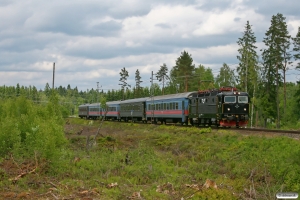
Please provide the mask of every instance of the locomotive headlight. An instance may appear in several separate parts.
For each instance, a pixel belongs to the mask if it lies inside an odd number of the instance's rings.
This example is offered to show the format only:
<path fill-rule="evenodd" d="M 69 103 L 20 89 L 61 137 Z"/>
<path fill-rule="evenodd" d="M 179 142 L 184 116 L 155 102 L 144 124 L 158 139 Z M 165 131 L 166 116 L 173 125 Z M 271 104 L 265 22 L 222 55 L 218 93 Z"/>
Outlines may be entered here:
<path fill-rule="evenodd" d="M 246 111 L 246 108 L 244 108 L 244 111 Z"/>
<path fill-rule="evenodd" d="M 230 108 L 227 108 L 228 111 L 230 111 Z"/>

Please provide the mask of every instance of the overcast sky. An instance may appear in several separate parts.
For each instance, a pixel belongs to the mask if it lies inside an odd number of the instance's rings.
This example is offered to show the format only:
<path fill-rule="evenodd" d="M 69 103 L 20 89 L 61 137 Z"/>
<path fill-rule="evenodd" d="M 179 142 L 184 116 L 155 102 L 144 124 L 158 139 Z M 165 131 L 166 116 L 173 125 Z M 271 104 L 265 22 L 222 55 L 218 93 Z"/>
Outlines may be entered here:
<path fill-rule="evenodd" d="M 248 19 L 256 36 L 258 49 L 263 48 L 262 41 L 266 31 L 270 28 L 271 16 L 281 12 L 286 18 L 289 32 L 294 38 L 300 25 L 300 0 L 179 0 L 153 0 L 149 1 L 135 0 L 53 0 L 49 1 L 31 0 L 0 0 L 0 85 L 14 86 L 18 83 L 25 86 L 33 85 L 43 90 L 47 82 L 52 86 L 52 77 L 53 61 L 56 65 L 55 87 L 61 86 L 66 87 L 69 83 L 73 89 L 76 85 L 79 90 L 96 89 L 98 81 L 104 90 L 111 89 L 119 89 L 119 81 L 121 68 L 125 67 L 129 72 L 128 83 L 134 85 L 135 70 L 139 69 L 143 81 L 142 86 L 148 86 L 150 82 L 151 71 L 157 72 L 160 66 L 165 63 L 169 70 L 175 65 L 175 61 L 185 49 L 191 55 L 196 66 L 201 64 L 212 69 L 215 76 L 224 62 L 234 70 L 237 66 L 237 39 L 242 36 L 245 25 Z M 300 79 L 300 71 L 290 70 L 287 77 L 287 81 L 295 81 Z"/>

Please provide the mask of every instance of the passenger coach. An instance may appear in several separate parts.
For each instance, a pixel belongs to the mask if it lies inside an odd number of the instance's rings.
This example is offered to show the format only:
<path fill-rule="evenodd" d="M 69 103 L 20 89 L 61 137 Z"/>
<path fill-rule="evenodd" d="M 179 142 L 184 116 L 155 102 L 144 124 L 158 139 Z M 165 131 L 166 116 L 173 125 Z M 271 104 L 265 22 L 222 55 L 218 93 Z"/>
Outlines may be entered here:
<path fill-rule="evenodd" d="M 99 118 L 99 117 L 101 114 L 100 104 L 98 103 L 94 103 L 92 104 L 88 104 L 80 105 L 79 108 L 79 116 L 80 118 L 93 119 Z"/>
<path fill-rule="evenodd" d="M 80 105 L 78 109 L 78 116 L 81 118 L 87 118 L 88 114 L 88 104 L 83 104 L 85 105 Z"/>
<path fill-rule="evenodd" d="M 112 119 L 110 120 L 115 120 L 120 121 L 120 101 L 111 101 L 113 102 L 108 102 L 106 103 L 107 107 L 107 113 L 105 109 L 103 109 L 101 117 L 102 116 L 103 118 L 106 112 L 106 114 L 105 119 L 107 120 Z"/>
<path fill-rule="evenodd" d="M 126 122 L 130 120 L 134 122 L 137 121 L 147 122 L 146 121 L 146 111 L 145 113 L 146 105 L 146 101 L 148 98 L 148 97 L 146 98 L 130 99 L 128 100 L 120 101 L 120 119 L 126 121 Z"/>
<path fill-rule="evenodd" d="M 146 112 L 147 120 L 156 123 L 159 121 L 162 123 L 176 123 L 178 122 L 184 124 L 188 124 L 189 106 L 189 97 L 198 92 L 186 92 L 188 93 L 169 94 L 171 95 L 156 96 L 152 98 L 148 98 L 146 102 Z"/>

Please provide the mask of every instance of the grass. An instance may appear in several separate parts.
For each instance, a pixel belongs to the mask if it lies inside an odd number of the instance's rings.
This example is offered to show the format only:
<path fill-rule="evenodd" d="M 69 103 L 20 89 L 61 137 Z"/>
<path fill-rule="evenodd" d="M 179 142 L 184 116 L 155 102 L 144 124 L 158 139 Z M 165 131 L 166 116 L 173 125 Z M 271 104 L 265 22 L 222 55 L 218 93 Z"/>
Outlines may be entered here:
<path fill-rule="evenodd" d="M 300 192 L 300 144 L 298 140 L 285 137 L 244 136 L 232 131 L 215 131 L 209 128 L 200 129 L 170 126 L 158 126 L 127 123 L 115 123 L 105 122 L 101 130 L 103 137 L 99 137 L 95 146 L 86 151 L 86 137 L 76 135 L 76 133 L 68 133 L 70 137 L 68 147 L 55 162 L 51 164 L 46 172 L 34 174 L 25 177 L 15 184 L 9 184 L 9 190 L 34 190 L 38 193 L 45 194 L 54 185 L 44 184 L 39 189 L 27 184 L 33 179 L 36 184 L 41 180 L 50 180 L 58 187 L 52 193 L 58 197 L 69 197 L 73 195 L 77 198 L 90 196 L 96 199 L 125 199 L 137 191 L 145 199 L 179 199 L 183 197 L 187 199 L 239 199 L 243 198 L 274 199 L 275 194 L 280 191 L 286 191 Z M 212 179 L 217 183 L 218 189 L 207 189 L 195 190 L 186 186 L 193 184 L 201 186 L 205 183 L 206 179 Z M 71 124 L 94 127 L 95 129 L 100 125 L 96 120 L 91 126 L 88 121 L 74 118 L 69 120 Z M 157 193 L 157 188 L 168 183 L 173 187 Z M 4 170 L 0 170 L 0 175 L 4 178 L 8 177 Z M 110 183 L 118 183 L 111 188 Z M 75 162 L 75 157 L 81 159 Z"/>

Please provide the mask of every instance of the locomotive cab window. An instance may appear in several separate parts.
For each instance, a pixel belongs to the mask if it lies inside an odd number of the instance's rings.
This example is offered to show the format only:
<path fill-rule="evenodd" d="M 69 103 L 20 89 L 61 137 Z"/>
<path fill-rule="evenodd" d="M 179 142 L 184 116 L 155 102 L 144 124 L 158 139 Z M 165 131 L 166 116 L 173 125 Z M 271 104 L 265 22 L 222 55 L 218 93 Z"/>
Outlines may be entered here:
<path fill-rule="evenodd" d="M 224 103 L 236 103 L 236 97 L 234 96 L 225 96 L 224 99 Z"/>
<path fill-rule="evenodd" d="M 246 96 L 239 96 L 238 99 L 238 103 L 248 103 L 248 97 Z"/>

